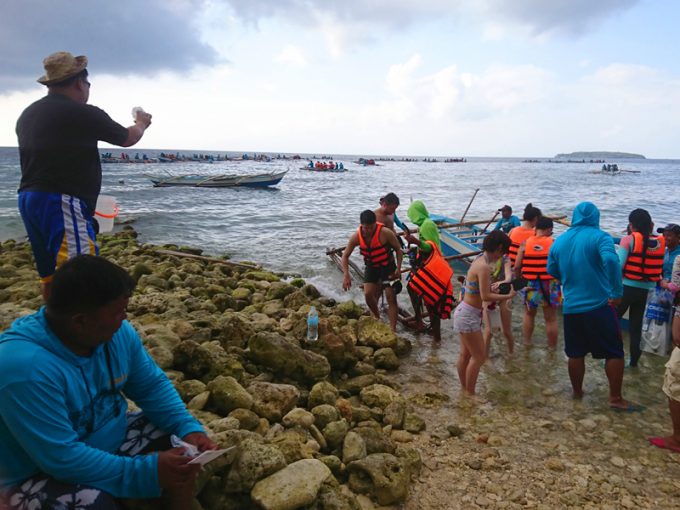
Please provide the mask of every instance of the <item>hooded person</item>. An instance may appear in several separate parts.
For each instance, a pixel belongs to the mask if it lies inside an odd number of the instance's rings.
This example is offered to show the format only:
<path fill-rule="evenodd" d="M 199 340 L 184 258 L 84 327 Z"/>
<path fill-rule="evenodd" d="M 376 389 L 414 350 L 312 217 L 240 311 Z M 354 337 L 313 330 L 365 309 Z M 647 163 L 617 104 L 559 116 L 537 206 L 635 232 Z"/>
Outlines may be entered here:
<path fill-rule="evenodd" d="M 419 249 L 429 253 L 431 248 L 427 241 L 432 241 L 441 249 L 439 233 L 437 226 L 429 217 L 429 213 L 424 203 L 420 200 L 416 200 L 410 204 L 407 213 L 409 219 L 419 227 L 418 238 L 412 235 L 406 237 L 410 243 L 418 245 Z"/>
<path fill-rule="evenodd" d="M 418 330 L 425 329 L 422 320 L 422 304 L 424 300 L 429 314 L 433 337 L 437 343 L 442 339 L 440 330 L 441 318 L 449 318 L 454 305 L 451 280 L 453 273 L 447 261 L 443 259 L 438 228 L 430 218 L 425 204 L 418 200 L 411 203 L 407 212 L 409 219 L 419 227 L 418 238 L 410 234 L 405 236 L 408 242 L 417 246 L 416 266 L 412 270 L 408 285 L 408 289 L 414 311 L 414 317 L 407 321 Z"/>
<path fill-rule="evenodd" d="M 568 357 L 568 369 L 575 399 L 583 396 L 582 386 L 585 373 L 585 357 L 589 352 L 595 359 L 605 359 L 605 369 L 609 384 L 609 406 L 616 410 L 636 410 L 635 406 L 624 400 L 621 393 L 624 365 L 623 344 L 614 305 L 620 301 L 623 291 L 619 258 L 616 253 L 612 237 L 599 228 L 600 211 L 592 202 L 582 202 L 575 207 L 570 228 L 556 239 L 549 252 L 547 269 L 549 274 L 562 282 L 564 300 L 563 304 L 565 351 Z"/>

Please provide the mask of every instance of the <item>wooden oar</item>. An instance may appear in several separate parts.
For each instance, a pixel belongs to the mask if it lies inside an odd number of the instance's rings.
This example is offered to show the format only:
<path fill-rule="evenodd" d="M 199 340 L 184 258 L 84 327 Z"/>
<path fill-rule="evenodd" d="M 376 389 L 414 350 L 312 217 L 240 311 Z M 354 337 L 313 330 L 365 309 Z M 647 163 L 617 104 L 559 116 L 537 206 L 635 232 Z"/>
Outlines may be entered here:
<path fill-rule="evenodd" d="M 483 234 L 486 232 L 490 225 L 495 220 L 498 215 L 500 211 L 501 210 L 497 210 L 493 216 L 482 230 L 481 234 Z"/>
<path fill-rule="evenodd" d="M 447 261 L 464 259 L 478 255 L 483 252 L 481 251 L 473 251 L 475 252 L 471 252 L 443 257 Z M 407 269 L 401 269 L 400 272 L 403 273 L 407 272 L 411 270 L 410 268 L 405 268 Z"/>
<path fill-rule="evenodd" d="M 484 223 L 490 224 L 496 217 L 490 219 L 476 220 L 471 220 L 466 222 L 458 223 L 438 223 L 436 224 L 439 229 L 447 229 L 451 228 L 472 226 Z M 345 246 L 334 248 L 327 248 L 326 255 L 331 255 L 334 253 L 339 253 L 344 252 Z M 405 232 L 401 232 L 396 235 L 401 236 L 405 235 Z M 410 233 L 417 233 L 417 231 L 413 231 Z"/>
<path fill-rule="evenodd" d="M 479 188 L 475 189 L 474 193 L 465 210 L 463 214 L 460 219 L 460 222 L 463 222 L 464 219 L 477 194 L 479 190 Z"/>

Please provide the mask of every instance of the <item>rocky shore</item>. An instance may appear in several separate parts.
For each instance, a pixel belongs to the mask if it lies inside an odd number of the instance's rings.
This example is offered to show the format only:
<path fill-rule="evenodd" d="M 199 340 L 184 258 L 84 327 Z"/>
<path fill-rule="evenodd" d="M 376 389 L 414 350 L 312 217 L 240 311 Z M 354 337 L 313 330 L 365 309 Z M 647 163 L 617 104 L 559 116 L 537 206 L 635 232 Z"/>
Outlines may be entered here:
<path fill-rule="evenodd" d="M 598 364 L 589 362 L 585 400 L 571 401 L 563 355 L 540 347 L 517 353 L 514 358 L 496 357 L 483 369 L 482 380 L 486 401 L 460 398 L 455 373 L 456 344 L 446 323 L 443 346 L 434 348 L 427 337 L 407 338 L 392 334 L 386 325 L 372 319 L 355 302 L 336 303 L 300 279 L 272 273 L 252 264 L 200 256 L 200 250 L 140 244 L 133 229 L 102 238 L 102 255 L 128 269 L 139 283 L 129 307 L 129 319 L 140 333 L 149 352 L 170 377 L 189 408 L 221 446 L 237 446 L 202 474 L 196 509 L 371 509 L 380 507 L 414 509 L 499 508 L 677 508 L 680 501 L 680 455 L 649 446 L 644 437 L 666 433 L 670 426 L 664 395 L 660 392 L 662 359 L 652 359 L 623 381 L 625 394 L 648 407 L 641 413 L 616 413 L 605 407 L 606 387 Z M 0 331 L 15 318 L 35 310 L 42 304 L 29 245 L 8 240 L 0 245 Z M 311 304 L 320 312 L 319 341 L 306 342 L 306 317 Z M 163 250 L 182 251 L 185 255 L 171 255 Z"/>
<path fill-rule="evenodd" d="M 101 255 L 128 269 L 138 283 L 128 309 L 129 319 L 139 332 L 149 353 L 170 378 L 191 412 L 203 423 L 213 439 L 223 448 L 237 446 L 209 468 L 202 477 L 196 505 L 208 510 L 259 508 L 281 510 L 301 508 L 328 509 L 370 509 L 373 504 L 388 505 L 404 501 L 411 479 L 419 474 L 422 462 L 417 450 L 404 444 L 426 426 L 384 374 L 399 368 L 399 356 L 410 352 L 410 342 L 393 334 L 385 324 L 369 317 L 353 301 L 337 304 L 300 279 L 286 279 L 253 265 L 199 257 L 196 250 L 163 254 L 158 247 L 139 245 L 135 231 L 128 229 L 113 236 L 103 237 Z M 42 305 L 29 246 L 9 241 L 2 244 L 2 265 L 0 269 L 0 328 L 5 329 L 15 317 L 35 310 Z M 319 341 L 306 341 L 306 317 L 313 304 L 319 312 Z"/>

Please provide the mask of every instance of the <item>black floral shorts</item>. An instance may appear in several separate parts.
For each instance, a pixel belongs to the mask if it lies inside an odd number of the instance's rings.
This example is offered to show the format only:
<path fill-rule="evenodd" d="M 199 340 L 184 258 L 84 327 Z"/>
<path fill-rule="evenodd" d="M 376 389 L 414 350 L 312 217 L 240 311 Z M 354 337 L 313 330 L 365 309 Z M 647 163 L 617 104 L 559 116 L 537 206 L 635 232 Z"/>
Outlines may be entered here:
<path fill-rule="evenodd" d="M 123 508 L 117 500 L 109 494 L 93 487 L 77 484 L 70 484 L 58 481 L 46 474 L 37 474 L 18 485 L 4 491 L 0 500 L 0 510 L 6 509 L 11 510 L 119 510 Z M 141 412 L 127 413 L 127 427 L 126 438 L 116 454 L 129 457 L 150 452 L 166 450 L 171 447 L 168 434 L 154 425 Z M 7 506 L 3 507 L 3 500 Z"/>

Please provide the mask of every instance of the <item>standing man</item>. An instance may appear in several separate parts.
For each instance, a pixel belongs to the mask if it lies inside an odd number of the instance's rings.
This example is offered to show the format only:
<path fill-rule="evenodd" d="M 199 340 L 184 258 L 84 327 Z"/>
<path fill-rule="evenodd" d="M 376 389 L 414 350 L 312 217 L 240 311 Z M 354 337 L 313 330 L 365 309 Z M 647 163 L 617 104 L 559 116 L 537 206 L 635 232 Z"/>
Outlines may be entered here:
<path fill-rule="evenodd" d="M 19 210 L 30 240 L 42 286 L 44 299 L 48 297 L 51 278 L 57 267 L 71 257 L 81 254 L 99 254 L 95 238 L 97 229 L 94 217 L 96 203 L 101 187 L 101 166 L 97 143 L 101 140 L 118 146 L 129 147 L 138 142 L 151 122 L 151 115 L 142 111 L 136 114 L 135 123 L 127 128 L 113 121 L 103 110 L 87 104 L 90 92 L 86 56 L 75 56 L 68 52 L 56 52 L 43 60 L 45 74 L 37 80 L 48 88 L 48 95 L 27 107 L 17 121 L 16 130 L 18 138 L 22 176 L 19 188 Z"/>
<path fill-rule="evenodd" d="M 582 398 L 585 369 L 585 357 L 589 352 L 595 359 L 605 359 L 605 370 L 609 384 L 609 405 L 614 410 L 640 410 L 622 398 L 622 385 L 624 366 L 623 344 L 614 306 L 620 302 L 623 293 L 620 264 L 611 236 L 599 229 L 600 212 L 591 202 L 582 202 L 575 207 L 570 229 L 555 240 L 549 252 L 547 272 L 562 282 L 564 297 L 563 309 L 564 323 L 565 351 L 568 357 L 568 367 L 574 398 Z"/>
<path fill-rule="evenodd" d="M 157 498 L 163 490 L 169 498 L 162 507 L 175 510 L 191 508 L 195 478 L 201 467 L 182 454 L 183 448 L 170 449 L 170 433 L 203 451 L 218 447 L 207 436 L 201 424 L 190 415 L 170 381 L 145 350 L 134 328 L 125 320 L 128 301 L 135 287 L 134 281 L 122 268 L 101 257 L 82 255 L 66 261 L 54 274 L 52 290 L 45 306 L 36 313 L 18 319 L 0 337 L 0 508 L 4 499 L 11 509 L 58 508 L 119 509 L 116 498 Z M 127 399 L 133 400 L 143 412 L 129 413 Z"/>
<path fill-rule="evenodd" d="M 665 282 L 670 282 L 672 277 L 672 270 L 674 262 L 677 256 L 680 255 L 680 226 L 676 224 L 669 224 L 664 227 L 656 229 L 658 233 L 662 234 L 665 239 L 666 249 L 663 265 L 663 272 L 662 277 Z"/>
<path fill-rule="evenodd" d="M 402 229 L 406 234 L 410 234 L 410 231 L 406 225 L 402 223 L 396 214 L 396 210 L 400 204 L 399 198 L 394 192 L 388 193 L 379 200 L 380 207 L 373 212 L 376 214 L 376 220 L 392 230 L 395 231 L 395 225 Z"/>
<path fill-rule="evenodd" d="M 508 235 L 512 229 L 521 225 L 520 219 L 515 215 L 512 214 L 513 211 L 511 206 L 505 204 L 502 208 L 498 209 L 498 212 L 501 212 L 502 217 L 497 223 L 494 230 L 501 230 Z"/>
<path fill-rule="evenodd" d="M 349 257 L 358 244 L 365 263 L 364 295 L 366 303 L 374 317 L 380 319 L 378 304 L 379 297 L 384 289 L 388 304 L 388 315 L 392 331 L 396 331 L 396 327 L 398 315 L 396 291 L 387 281 L 392 280 L 401 280 L 400 268 L 403 256 L 399 242 L 394 232 L 382 224 L 377 222 L 375 213 L 370 210 L 364 210 L 360 216 L 360 225 L 358 229 L 350 238 L 342 256 L 343 284 L 343 289 L 348 290 L 351 286 L 351 277 L 349 271 Z M 396 253 L 396 265 L 392 253 Z"/>

